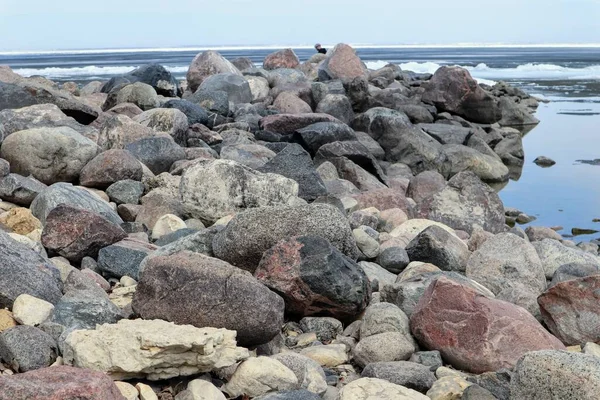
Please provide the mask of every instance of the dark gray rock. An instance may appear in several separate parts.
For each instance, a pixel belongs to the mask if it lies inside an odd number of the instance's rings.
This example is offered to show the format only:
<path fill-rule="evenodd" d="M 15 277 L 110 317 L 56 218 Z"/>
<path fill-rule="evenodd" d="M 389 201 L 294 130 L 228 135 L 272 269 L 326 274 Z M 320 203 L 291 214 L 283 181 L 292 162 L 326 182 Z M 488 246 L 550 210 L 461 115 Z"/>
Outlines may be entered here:
<path fill-rule="evenodd" d="M 76 270 L 70 273 L 65 283 L 65 294 L 56 305 L 51 316 L 48 321 L 64 326 L 66 330 L 79 329 L 95 329 L 97 324 L 115 323 L 122 318 L 120 309 L 110 301 L 108 295 L 91 279 L 80 272 Z"/>
<path fill-rule="evenodd" d="M 186 158 L 184 149 L 174 142 L 173 138 L 161 136 L 163 137 L 153 137 L 141 139 L 127 145 L 126 148 L 132 155 L 145 165 L 155 174 L 159 174 L 163 172 L 168 172 L 175 161 L 187 159 Z"/>
<path fill-rule="evenodd" d="M 536 164 L 539 166 L 544 167 L 550 167 L 556 164 L 557 163 L 553 160 L 549 158 L 544 156 L 540 156 L 535 159 L 534 162 Z"/>
<path fill-rule="evenodd" d="M 157 94 L 167 97 L 176 97 L 180 92 L 179 84 L 170 72 L 164 67 L 158 64 L 148 64 L 139 67 L 124 77 L 132 82 L 140 82 L 145 83 L 151 86 L 156 90 Z"/>
<path fill-rule="evenodd" d="M 301 389 L 302 390 L 286 391 L 282 391 L 268 394 L 253 398 L 256 400 L 320 400 L 321 398 L 320 396 L 314 393 L 307 390 Z"/>
<path fill-rule="evenodd" d="M 13 368 L 17 372 L 25 372 L 48 367 L 56 361 L 58 351 L 56 341 L 47 333 L 33 326 L 20 325 L 4 331 L 0 333 L 0 358 L 5 363 Z"/>
<path fill-rule="evenodd" d="M 540 121 L 531 114 L 527 106 L 515 102 L 514 100 L 507 96 L 504 96 L 499 98 L 498 105 L 501 111 L 502 119 L 498 122 L 502 126 L 515 126 L 520 127 L 526 125 L 537 125 Z"/>
<path fill-rule="evenodd" d="M 27 294 L 47 301 L 54 304 L 58 302 L 62 294 L 62 284 L 59 271 L 50 262 L 28 247 L 15 241 L 3 232 L 0 232 L 0 258 L 2 265 L 2 273 L 0 273 L 0 308 L 11 308 L 15 299 L 22 294 Z"/>
<path fill-rule="evenodd" d="M 231 62 L 238 70 L 243 71 L 255 67 L 255 65 L 250 58 L 246 57 L 239 57 L 231 61 Z"/>
<path fill-rule="evenodd" d="M 300 144 L 313 155 L 318 151 L 320 147 L 327 143 L 347 141 L 352 140 L 356 142 L 357 138 L 353 130 L 348 125 L 330 122 L 319 122 L 297 130 L 292 137 L 292 141 Z"/>
<path fill-rule="evenodd" d="M 443 366 L 443 361 L 440 353 L 437 349 L 432 351 L 420 351 L 413 354 L 409 360 L 411 362 L 420 364 L 426 366 L 430 371 L 435 372 L 439 368 Z"/>
<path fill-rule="evenodd" d="M 193 103 L 197 104 L 208 111 L 208 118 L 207 125 L 210 127 L 220 124 L 215 122 L 220 117 L 227 117 L 230 113 L 230 104 L 227 93 L 224 91 L 218 90 L 220 91 L 198 91 L 192 95 L 186 96 L 184 94 L 184 99 Z"/>
<path fill-rule="evenodd" d="M 485 389 L 494 395 L 499 400 L 510 400 L 511 388 L 510 386 L 513 375 L 513 371 L 506 369 L 502 369 L 495 372 L 490 372 L 479 375 L 476 375 L 468 377 L 467 381 L 471 382 Z"/>
<path fill-rule="evenodd" d="M 410 262 L 409 256 L 406 250 L 400 247 L 390 247 L 381 251 L 377 259 L 377 263 L 386 270 L 395 274 L 398 274 L 403 271 Z"/>
<path fill-rule="evenodd" d="M 387 182 L 387 178 L 376 159 L 373 156 L 366 147 L 357 141 L 337 141 L 325 144 L 320 147 L 315 156 L 315 163 L 320 164 L 325 161 L 330 161 L 335 165 L 336 163 L 334 159 L 344 157 L 356 164 L 367 172 L 374 176 L 383 183 Z"/>
<path fill-rule="evenodd" d="M 0 159 L 0 178 L 3 178 L 9 175 L 10 171 L 10 163 L 7 161 L 3 159 Z"/>
<path fill-rule="evenodd" d="M 106 193 L 109 196 L 110 200 L 118 204 L 138 204 L 145 190 L 144 184 L 138 181 L 128 179 L 126 180 L 122 180 L 114 183 L 107 188 Z"/>
<path fill-rule="evenodd" d="M 289 144 L 273 158 L 262 167 L 258 169 L 260 172 L 271 173 L 276 173 L 296 181 L 299 185 L 299 189 L 298 196 L 308 201 L 314 201 L 317 197 L 326 195 L 327 191 L 318 173 L 317 173 L 310 155 L 300 146 L 296 144 Z"/>
<path fill-rule="evenodd" d="M 155 245 L 160 246 L 165 246 L 172 243 L 177 241 L 182 238 L 186 237 L 199 232 L 199 229 L 187 228 L 183 228 L 171 233 L 162 236 L 157 240 L 155 241 Z"/>
<path fill-rule="evenodd" d="M 471 385 L 464 391 L 462 395 L 461 400 L 498 400 L 492 393 L 478 385 Z"/>
<path fill-rule="evenodd" d="M 328 94 L 318 103 L 315 111 L 319 113 L 323 113 L 331 115 L 346 124 L 351 123 L 354 117 L 354 112 L 350 101 L 344 94 Z"/>
<path fill-rule="evenodd" d="M 265 252 L 254 274 L 257 279 L 275 292 L 280 294 L 284 298 L 287 313 L 303 316 L 320 315 L 329 315 L 343 319 L 355 318 L 369 303 L 371 294 L 369 282 L 362 268 L 332 246 L 327 240 L 317 236 L 302 236 L 283 240 Z M 309 320 L 314 323 L 324 323 L 329 321 L 321 321 Z"/>
<path fill-rule="evenodd" d="M 0 180 L 0 198 L 5 201 L 11 202 L 21 206 L 29 207 L 37 195 L 46 189 L 48 186 L 32 177 L 26 177 L 16 174 L 9 174 Z"/>
<path fill-rule="evenodd" d="M 428 108 L 424 106 L 415 104 L 403 104 L 397 106 L 396 109 L 406 114 L 409 118 L 411 122 L 415 124 L 422 123 L 434 123 L 434 117 Z"/>
<path fill-rule="evenodd" d="M 450 271 L 465 272 L 470 253 L 466 244 L 460 239 L 454 235 L 436 225 L 432 225 L 424 230 L 414 239 L 410 242 L 406 248 L 407 255 L 411 261 L 419 261 L 435 265 L 445 271 Z"/>
<path fill-rule="evenodd" d="M 426 366 L 412 362 L 402 361 L 396 361 L 394 362 L 379 362 L 368 364 L 362 372 L 361 376 L 368 378 L 376 378 L 385 380 L 394 384 L 399 385 L 424 393 L 428 391 L 436 381 L 436 375 Z"/>
<path fill-rule="evenodd" d="M 205 125 L 208 123 L 208 112 L 203 108 L 197 104 L 186 100 L 169 100 L 161 106 L 164 108 L 173 108 L 177 109 L 181 111 L 187 116 L 189 125 L 191 126 L 197 123 Z"/>
<path fill-rule="evenodd" d="M 282 240 L 293 236 L 310 235 L 320 236 L 326 239 L 336 248 L 354 260 L 358 257 L 358 250 L 348 222 L 345 217 L 334 207 L 324 204 L 315 205 L 266 207 L 248 210 L 237 214 L 224 230 L 216 235 L 213 244 L 213 249 L 217 257 L 240 267 L 253 271 L 259 263 L 263 253 Z"/>
<path fill-rule="evenodd" d="M 148 261 L 143 269 L 133 301 L 133 308 L 143 319 L 162 319 L 180 324 L 189 324 L 199 327 L 208 326 L 236 330 L 238 343 L 243 346 L 252 346 L 266 343 L 279 333 L 283 323 L 284 303 L 282 298 L 265 287 L 249 274 L 222 261 L 199 254 L 183 252 L 169 256 L 155 257 Z M 168 281 L 163 278 L 169 276 Z"/>
<path fill-rule="evenodd" d="M 442 144 L 455 144 L 466 145 L 470 137 L 473 133 L 473 129 L 458 126 L 437 123 L 435 124 L 419 124 L 418 126 L 435 139 Z"/>
<path fill-rule="evenodd" d="M 37 218 L 44 224 L 49 213 L 60 204 L 65 204 L 69 205 L 97 213 L 116 224 L 121 224 L 123 221 L 108 203 L 84 189 L 76 187 L 67 183 L 57 183 L 50 186 L 38 195 L 32 203 L 30 208 L 33 214 Z"/>
<path fill-rule="evenodd" d="M 119 278 L 123 276 L 128 276 L 138 280 L 139 278 L 139 271 L 142 260 L 155 251 L 157 247 L 151 244 L 129 239 L 125 239 L 112 245 L 105 247 L 98 252 L 98 268 L 105 274 L 112 277 Z"/>

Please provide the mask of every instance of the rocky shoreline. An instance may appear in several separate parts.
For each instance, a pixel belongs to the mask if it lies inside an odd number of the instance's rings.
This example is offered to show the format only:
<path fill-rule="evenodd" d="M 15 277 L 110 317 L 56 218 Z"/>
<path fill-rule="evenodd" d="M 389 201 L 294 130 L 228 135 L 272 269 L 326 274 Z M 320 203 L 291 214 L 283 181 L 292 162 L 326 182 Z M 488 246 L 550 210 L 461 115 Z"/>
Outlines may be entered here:
<path fill-rule="evenodd" d="M 310 400 L 422 399 L 441 400 L 597 399 L 600 378 L 600 306 L 596 294 L 600 286 L 600 260 L 597 241 L 576 243 L 545 227 L 519 228 L 535 218 L 503 205 L 495 190 L 521 174 L 524 158 L 522 135 L 539 121 L 533 116 L 539 101 L 508 84 L 479 85 L 464 68 L 442 67 L 433 75 L 412 73 L 393 65 L 369 71 L 350 46 L 342 44 L 301 64 L 291 48 L 267 56 L 261 69 L 245 58 L 228 61 L 215 51 L 202 52 L 191 62 L 186 81 L 178 82 L 162 65 L 147 65 L 107 82 L 57 84 L 41 77 L 24 78 L 0 65 L 0 400 L 40 399 L 45 400 L 219 400 L 223 399 Z"/>

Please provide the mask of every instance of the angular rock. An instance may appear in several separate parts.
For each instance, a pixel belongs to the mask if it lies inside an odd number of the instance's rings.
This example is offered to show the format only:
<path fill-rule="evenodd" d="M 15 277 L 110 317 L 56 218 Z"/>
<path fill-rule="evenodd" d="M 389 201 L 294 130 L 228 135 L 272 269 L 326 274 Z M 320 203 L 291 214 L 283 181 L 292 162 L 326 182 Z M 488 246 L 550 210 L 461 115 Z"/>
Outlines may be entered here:
<path fill-rule="evenodd" d="M 328 314 L 342 319 L 355 317 L 366 307 L 370 300 L 371 291 L 367 277 L 358 265 L 335 249 L 327 240 L 317 236 L 302 236 L 282 241 L 265 252 L 254 274 L 257 279 L 284 298 L 287 312 L 303 316 L 318 314 Z"/>
<path fill-rule="evenodd" d="M 294 51 L 290 48 L 288 48 L 269 54 L 265 59 L 263 63 L 263 68 L 267 70 L 272 70 L 280 68 L 296 68 L 300 63 L 298 58 Z"/>
<path fill-rule="evenodd" d="M 600 266 L 600 258 L 591 254 L 575 248 L 568 247 L 553 239 L 544 239 L 544 240 L 532 243 L 539 256 L 543 266 L 545 273 L 547 279 L 551 279 L 560 266 L 567 264 L 572 263 L 580 263 Z"/>
<path fill-rule="evenodd" d="M 433 225 L 423 231 L 414 239 L 409 244 L 406 249 L 408 256 L 411 261 L 419 261 L 433 264 L 445 271 L 450 271 L 465 272 L 470 255 L 471 255 L 466 244 L 456 236 L 437 226 Z"/>
<path fill-rule="evenodd" d="M 140 181 L 142 177 L 142 165 L 129 151 L 116 149 L 103 152 L 87 163 L 80 173 L 80 184 L 87 187 L 106 188 L 116 182 L 128 179 L 136 181 Z"/>
<path fill-rule="evenodd" d="M 194 58 L 190 66 L 186 77 L 189 89 L 194 93 L 206 78 L 212 75 L 223 73 L 235 74 L 241 76 L 241 74 L 237 68 L 217 52 L 210 50 L 199 54 Z"/>
<path fill-rule="evenodd" d="M 116 224 L 121 224 L 123 221 L 107 202 L 81 188 L 72 186 L 71 184 L 61 183 L 57 183 L 52 185 L 38 195 L 32 203 L 30 208 L 33 214 L 44 224 L 49 213 L 60 204 L 65 204 L 102 215 L 103 217 Z"/>
<path fill-rule="evenodd" d="M 250 103 L 252 100 L 252 94 L 248 82 L 238 73 L 221 73 L 209 76 L 204 79 L 200 85 L 195 95 L 200 97 L 204 94 L 210 95 L 210 94 L 218 92 L 224 92 L 227 96 L 228 101 L 234 104 L 241 104 Z"/>
<path fill-rule="evenodd" d="M 354 381 L 343 387 L 338 396 L 337 400 L 367 400 L 375 398 L 379 400 L 428 400 L 428 397 L 416 391 L 403 386 L 394 384 L 382 379 L 374 378 L 368 378 L 364 377 Z"/>
<path fill-rule="evenodd" d="M 0 223 L 7 227 L 13 232 L 20 235 L 27 235 L 37 230 L 41 230 L 42 228 L 41 222 L 33 216 L 30 210 L 25 208 L 16 207 L 4 214 L 0 215 Z"/>
<path fill-rule="evenodd" d="M 110 185 L 106 190 L 106 194 L 109 196 L 110 200 L 118 204 L 125 204 L 138 205 L 145 189 L 143 183 L 133 180 L 127 179 L 125 180 L 121 180 Z"/>
<path fill-rule="evenodd" d="M 214 252 L 217 257 L 245 269 L 254 270 L 259 263 L 264 252 L 272 247 L 282 240 L 296 236 L 320 236 L 328 241 L 337 249 L 353 260 L 357 258 L 358 251 L 349 225 L 346 219 L 335 207 L 325 204 L 315 204 L 302 206 L 285 206 L 251 209 L 236 215 L 226 228 L 217 234 L 213 242 Z"/>
<path fill-rule="evenodd" d="M 359 57 L 355 54 L 355 50 L 347 44 L 340 43 L 328 52 L 325 61 L 319 66 L 318 75 L 320 81 L 324 81 L 336 79 L 349 80 L 359 77 L 367 77 L 367 71 Z"/>
<path fill-rule="evenodd" d="M 329 115 L 318 113 L 309 113 L 305 114 L 283 114 L 269 115 L 260 119 L 260 126 L 263 130 L 281 134 L 284 135 L 288 135 L 292 134 L 298 130 L 319 122 L 341 123 L 342 122 Z"/>
<path fill-rule="evenodd" d="M 189 324 L 200 327 L 207 326 L 221 327 L 238 331 L 238 340 L 242 345 L 249 346 L 267 343 L 278 333 L 283 323 L 284 302 L 282 298 L 269 290 L 249 274 L 222 261 L 199 254 L 183 252 L 174 255 L 155 257 L 148 261 L 142 271 L 133 302 L 133 310 L 146 319 L 162 319 L 180 324 Z M 163 278 L 166 273 L 169 277 L 168 282 Z M 196 283 L 193 285 L 186 284 L 191 281 Z"/>
<path fill-rule="evenodd" d="M 69 127 L 60 127 L 56 128 L 40 128 L 21 131 L 14 133 L 3 141 L 0 153 L 3 158 L 10 162 L 12 172 L 25 176 L 31 175 L 43 183 L 48 184 L 63 181 L 75 181 L 79 176 L 80 172 L 87 162 L 96 156 L 98 149 L 96 144 Z"/>
<path fill-rule="evenodd" d="M 318 104 L 315 111 L 318 113 L 328 114 L 336 118 L 346 124 L 350 124 L 354 118 L 355 115 L 350 100 L 345 95 L 339 94 L 327 94 Z"/>
<path fill-rule="evenodd" d="M 26 177 L 16 174 L 9 174 L 0 179 L 0 199 L 22 206 L 29 206 L 38 194 L 48 187 L 33 177 Z"/>
<path fill-rule="evenodd" d="M 2 272 L 0 276 L 0 308 L 12 308 L 14 302 L 21 294 L 27 294 L 54 304 L 58 302 L 62 295 L 62 285 L 59 272 L 50 262 L 26 246 L 17 242 L 4 233 L 0 231 L 0 260 L 2 260 Z"/>
<path fill-rule="evenodd" d="M 172 138 L 164 136 L 157 136 L 140 139 L 127 145 L 125 149 L 130 152 L 133 156 L 150 169 L 154 174 L 158 174 L 169 171 L 173 163 L 176 161 L 185 159 L 185 152 Z"/>
<path fill-rule="evenodd" d="M 468 372 L 479 373 L 506 368 L 512 368 L 526 352 L 548 349 L 564 349 L 563 344 L 548 332 L 524 309 L 499 300 L 490 299 L 465 286 L 445 278 L 440 278 L 433 282 L 425 292 L 411 317 L 411 330 L 419 342 L 426 348 L 439 350 L 443 357 L 454 367 Z M 452 324 L 455 328 L 451 331 L 442 327 Z"/>
<path fill-rule="evenodd" d="M 269 206 L 288 203 L 298 195 L 298 184 L 291 180 L 275 174 L 262 174 L 233 161 L 222 160 L 206 161 L 202 160 L 197 164 L 187 169 L 183 174 L 180 189 L 180 196 L 188 214 L 193 217 L 206 221 L 213 222 L 223 217 L 249 208 Z"/>
<path fill-rule="evenodd" d="M 0 400 L 32 399 L 41 400 L 123 400 L 124 398 L 112 380 L 104 374 L 88 370 L 66 366 L 56 366 L 11 376 L 0 376 Z"/>
<path fill-rule="evenodd" d="M 57 357 L 57 345 L 54 339 L 49 335 L 43 331 L 32 326 L 21 325 L 4 331 L 0 335 L 0 358 L 17 372 L 25 372 L 47 367 L 54 363 Z"/>
<path fill-rule="evenodd" d="M 42 242 L 45 247 L 72 261 L 78 262 L 86 256 L 96 257 L 99 250 L 123 239 L 127 236 L 124 230 L 99 214 L 61 203 L 48 214 L 42 235 Z"/>
<path fill-rule="evenodd" d="M 143 260 L 158 248 L 154 245 L 130 239 L 126 239 L 101 249 L 98 254 L 98 267 L 102 272 L 114 277 L 119 278 L 124 276 L 128 276 L 138 280 L 139 276 L 140 265 Z"/>
<path fill-rule="evenodd" d="M 502 118 L 497 122 L 502 126 L 516 126 L 518 127 L 526 125 L 537 125 L 540 121 L 531 114 L 526 106 L 517 103 L 509 97 L 503 95 L 498 102 L 498 106 L 500 109 Z"/>
<path fill-rule="evenodd" d="M 443 223 L 455 229 L 463 230 L 469 233 L 473 232 L 474 226 L 478 225 L 488 232 L 497 233 L 503 232 L 505 219 L 503 205 L 497 193 L 482 181 L 473 172 L 460 172 L 449 181 L 444 189 L 423 200 L 419 207 L 419 215 L 424 218 Z"/>
<path fill-rule="evenodd" d="M 546 282 L 543 265 L 534 248 L 530 243 L 511 233 L 501 233 L 489 239 L 474 252 L 467 263 L 466 276 L 480 283 L 491 290 L 495 295 L 508 288 L 512 288 L 522 285 L 528 289 L 535 295 L 539 295 L 546 287 Z"/>
<path fill-rule="evenodd" d="M 363 370 L 361 376 L 364 378 L 375 378 L 382 379 L 391 383 L 412 389 L 422 393 L 426 393 L 430 389 L 437 379 L 434 374 L 429 368 L 423 365 L 412 362 L 400 361 L 394 362 L 381 362 L 369 364 Z"/>
<path fill-rule="evenodd" d="M 175 100 L 170 100 L 162 105 L 163 108 L 172 109 L 177 109 L 185 114 L 188 120 L 188 125 L 191 126 L 195 124 L 208 124 L 208 114 L 206 110 L 197 104 L 191 102 L 186 100 L 181 100 L 177 99 Z"/>
<path fill-rule="evenodd" d="M 515 373 L 510 385 L 511 391 L 511 399 L 552 400 L 574 399 L 587 400 L 597 399 L 597 388 L 600 383 L 600 363 L 597 357 L 588 355 L 562 351 L 537 351 L 526 354 L 516 365 Z"/>
<path fill-rule="evenodd" d="M 600 289 L 600 275 L 594 275 L 558 283 L 539 296 L 538 301 L 544 322 L 551 332 L 567 345 L 577 345 L 589 342 L 600 342 L 600 333 L 597 328 L 600 321 L 600 304 L 598 300 Z"/>
<path fill-rule="evenodd" d="M 425 91 L 422 96 L 422 101 L 435 105 L 438 110 L 458 115 L 470 121 L 478 123 L 494 123 L 499 121 L 502 116 L 501 110 L 496 103 L 494 98 L 480 87 L 475 79 L 473 79 L 467 70 L 459 67 L 453 67 L 445 66 L 438 69 L 429 82 L 425 85 Z"/>
<path fill-rule="evenodd" d="M 104 372 L 114 379 L 145 378 L 151 380 L 161 380 L 213 371 L 220 368 L 228 367 L 248 357 L 248 350 L 236 346 L 236 335 L 233 331 L 208 327 L 204 328 L 197 328 L 187 325 L 181 326 L 158 320 L 137 320 L 123 320 L 115 324 L 106 324 L 98 326 L 96 330 L 77 330 L 70 333 L 65 340 L 63 354 L 65 363 L 81 368 Z"/>

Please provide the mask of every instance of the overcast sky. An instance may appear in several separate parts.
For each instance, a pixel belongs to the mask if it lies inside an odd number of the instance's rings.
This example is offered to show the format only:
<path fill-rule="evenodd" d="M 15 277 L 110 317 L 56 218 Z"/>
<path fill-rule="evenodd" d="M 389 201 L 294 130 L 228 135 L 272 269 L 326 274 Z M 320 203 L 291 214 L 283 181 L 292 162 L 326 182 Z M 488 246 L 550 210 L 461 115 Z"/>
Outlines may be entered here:
<path fill-rule="evenodd" d="M 69 0 L 0 0 L 0 50 L 32 50 L 233 45 L 292 45 L 339 42 L 373 44 L 527 43 L 600 43 L 600 0 L 431 0 L 427 1 L 371 0 L 220 0 L 99 0 L 95 1 Z"/>

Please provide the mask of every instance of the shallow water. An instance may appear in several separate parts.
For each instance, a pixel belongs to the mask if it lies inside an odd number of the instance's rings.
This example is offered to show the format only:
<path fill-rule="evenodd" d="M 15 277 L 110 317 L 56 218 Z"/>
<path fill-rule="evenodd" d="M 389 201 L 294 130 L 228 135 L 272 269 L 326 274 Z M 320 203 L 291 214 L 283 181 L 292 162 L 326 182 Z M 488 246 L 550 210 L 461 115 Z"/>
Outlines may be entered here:
<path fill-rule="evenodd" d="M 600 158 L 600 115 L 600 99 L 576 99 L 562 98 L 540 106 L 536 115 L 541 123 L 524 137 L 525 163 L 521 177 L 518 181 L 512 181 L 499 193 L 506 207 L 515 207 L 530 215 L 535 215 L 538 219 L 530 224 L 544 226 L 564 226 L 560 234 L 569 235 L 574 227 L 600 230 L 600 223 L 591 222 L 596 218 L 600 218 L 600 166 L 582 164 L 576 161 Z M 542 168 L 533 163 L 533 159 L 543 155 L 549 157 L 558 163 L 550 168 Z M 587 240 L 600 237 L 600 233 L 595 235 L 578 236 L 575 241 Z"/>

